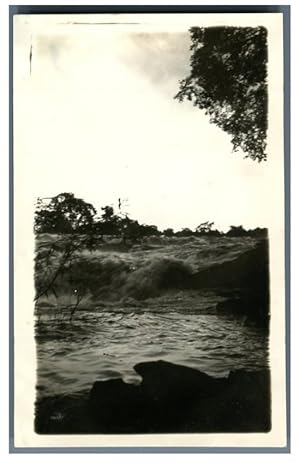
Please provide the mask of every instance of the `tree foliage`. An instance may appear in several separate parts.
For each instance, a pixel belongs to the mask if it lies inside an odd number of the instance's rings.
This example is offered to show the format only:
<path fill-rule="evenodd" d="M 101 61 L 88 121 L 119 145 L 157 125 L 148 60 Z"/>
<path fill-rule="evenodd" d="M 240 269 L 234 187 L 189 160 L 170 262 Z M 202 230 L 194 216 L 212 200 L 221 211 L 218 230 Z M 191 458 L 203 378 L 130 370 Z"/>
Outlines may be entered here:
<path fill-rule="evenodd" d="M 101 234 L 104 235 L 118 235 L 120 231 L 120 224 L 121 218 L 117 215 L 116 215 L 113 207 L 111 206 L 106 206 L 101 208 L 103 212 L 100 220 L 95 222 L 95 230 Z"/>
<path fill-rule="evenodd" d="M 95 207 L 81 199 L 77 198 L 71 193 L 62 193 L 50 199 L 50 203 L 46 203 L 44 199 L 38 198 L 37 202 L 37 206 L 35 214 L 35 219 L 34 228 L 37 233 L 62 233 L 83 232 L 88 229 L 93 222 L 93 218 L 96 213 Z"/>
<path fill-rule="evenodd" d="M 163 233 L 165 236 L 170 237 L 174 236 L 174 229 L 172 228 L 168 228 L 164 230 Z"/>
<path fill-rule="evenodd" d="M 75 197 L 73 193 L 62 193 L 52 198 L 38 198 L 35 214 L 34 231 L 38 234 L 57 234 L 62 235 L 51 246 L 50 250 L 41 246 L 40 257 L 50 261 L 56 251 L 62 252 L 61 247 L 65 248 L 67 259 L 79 248 L 94 249 L 103 241 L 105 236 L 109 237 L 113 236 L 119 238 L 126 244 L 141 242 L 142 238 L 164 235 L 168 237 L 176 236 L 180 237 L 197 236 L 244 236 L 267 237 L 267 229 L 261 228 L 247 230 L 240 226 L 232 226 L 226 234 L 214 228 L 214 222 L 208 221 L 200 223 L 194 231 L 186 227 L 178 231 L 168 228 L 161 232 L 156 225 L 142 224 L 137 220 L 131 218 L 120 210 L 117 214 L 111 205 L 101 207 L 102 214 L 97 217 L 97 212 L 93 205 Z M 62 242 L 69 245 L 63 246 Z M 61 261 L 64 262 L 64 256 Z"/>
<path fill-rule="evenodd" d="M 200 225 L 196 227 L 196 233 L 199 234 L 207 234 L 211 232 L 214 224 L 214 222 L 211 222 L 207 221 L 200 224 Z"/>
<path fill-rule="evenodd" d="M 180 101 L 187 99 L 203 111 L 210 117 L 210 121 L 230 135 L 234 151 L 241 149 L 247 157 L 257 161 L 266 160 L 267 110 L 268 99 L 267 94 L 267 30 L 262 27 L 223 27 L 204 28 L 194 27 L 190 29 L 191 37 L 191 46 L 190 75 L 180 82 L 180 89 L 175 98 Z"/>
<path fill-rule="evenodd" d="M 230 226 L 230 228 L 228 232 L 227 231 L 227 236 L 232 237 L 238 237 L 247 235 L 247 229 L 246 231 L 242 225 L 239 226 Z"/>
<path fill-rule="evenodd" d="M 184 237 L 188 237 L 193 235 L 193 231 L 186 227 L 176 233 L 177 236 Z"/>

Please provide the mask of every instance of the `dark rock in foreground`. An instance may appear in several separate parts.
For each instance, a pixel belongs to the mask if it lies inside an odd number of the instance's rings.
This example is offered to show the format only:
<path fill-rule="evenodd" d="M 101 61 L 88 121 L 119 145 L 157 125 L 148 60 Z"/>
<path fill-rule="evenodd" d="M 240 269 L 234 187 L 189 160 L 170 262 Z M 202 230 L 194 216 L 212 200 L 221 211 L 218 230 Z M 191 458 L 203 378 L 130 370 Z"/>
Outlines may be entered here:
<path fill-rule="evenodd" d="M 36 431 L 42 433 L 66 434 L 71 433 L 102 433 L 106 434 L 131 433 L 170 433 L 267 432 L 271 429 L 270 416 L 271 412 L 270 395 L 270 375 L 268 369 L 252 372 L 241 370 L 230 373 L 228 378 L 214 378 L 194 369 L 163 361 L 139 363 L 134 368 L 142 378 L 142 383 L 137 386 L 125 383 L 120 379 L 95 382 L 87 399 L 47 398 L 37 404 Z M 58 415 L 61 414 L 61 420 L 49 419 Z"/>

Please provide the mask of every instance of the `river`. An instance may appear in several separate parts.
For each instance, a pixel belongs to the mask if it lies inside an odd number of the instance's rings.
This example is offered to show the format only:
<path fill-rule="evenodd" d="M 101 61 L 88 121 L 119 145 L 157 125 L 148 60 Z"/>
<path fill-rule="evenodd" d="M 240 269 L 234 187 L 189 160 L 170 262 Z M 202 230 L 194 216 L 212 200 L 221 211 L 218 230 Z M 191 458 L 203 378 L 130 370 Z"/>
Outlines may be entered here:
<path fill-rule="evenodd" d="M 265 334 L 254 325 L 247 324 L 243 318 L 206 312 L 188 313 L 174 309 L 174 303 L 168 311 L 161 312 L 132 308 L 125 311 L 108 310 L 100 311 L 80 310 L 72 321 L 60 315 L 54 316 L 53 311 L 45 311 L 37 326 L 38 387 L 40 396 L 50 396 L 64 394 L 71 395 L 85 392 L 90 389 L 94 381 L 122 377 L 125 382 L 138 383 L 140 379 L 132 368 L 137 362 L 162 359 L 175 363 L 195 368 L 214 376 L 225 376 L 232 370 L 243 368 L 249 370 L 259 369 L 267 365 L 268 340 Z"/>

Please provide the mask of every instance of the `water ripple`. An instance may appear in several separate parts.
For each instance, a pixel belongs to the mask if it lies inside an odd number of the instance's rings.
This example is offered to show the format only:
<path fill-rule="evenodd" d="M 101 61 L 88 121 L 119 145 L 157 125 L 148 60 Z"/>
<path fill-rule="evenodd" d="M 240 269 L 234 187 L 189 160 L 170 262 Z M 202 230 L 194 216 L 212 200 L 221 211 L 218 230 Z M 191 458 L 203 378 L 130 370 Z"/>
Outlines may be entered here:
<path fill-rule="evenodd" d="M 48 395 L 63 393 L 72 393 L 89 389 L 95 380 L 111 379 L 121 377 L 128 382 L 136 383 L 141 380 L 132 368 L 137 362 L 162 359 L 192 367 L 216 376 L 224 376 L 231 370 L 239 368 L 254 369 L 266 366 L 268 345 L 266 337 L 256 328 L 240 322 L 236 318 L 217 315 L 191 314 L 180 312 L 172 312 L 165 314 L 146 312 L 133 313 L 134 311 L 115 314 L 112 310 L 98 313 L 85 311 L 78 313 L 76 320 L 72 323 L 45 316 L 39 322 L 36 330 L 38 365 L 38 387 L 41 394 Z"/>

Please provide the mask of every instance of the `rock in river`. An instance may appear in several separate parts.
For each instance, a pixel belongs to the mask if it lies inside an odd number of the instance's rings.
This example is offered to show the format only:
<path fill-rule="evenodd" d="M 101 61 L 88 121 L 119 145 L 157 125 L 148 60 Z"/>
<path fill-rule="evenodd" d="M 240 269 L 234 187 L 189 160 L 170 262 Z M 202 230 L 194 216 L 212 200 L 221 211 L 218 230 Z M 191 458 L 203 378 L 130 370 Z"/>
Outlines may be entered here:
<path fill-rule="evenodd" d="M 155 362 L 147 362 L 138 364 L 134 367 L 138 374 L 142 376 L 142 383 L 137 386 L 126 384 L 121 380 L 97 381 L 94 385 L 90 394 L 89 405 L 95 424 L 99 432 L 110 433 L 154 433 L 185 432 L 267 432 L 270 428 L 270 380 L 268 370 L 263 370 L 254 372 L 242 371 L 233 372 L 226 378 L 214 378 L 194 369 L 160 360 Z"/>

